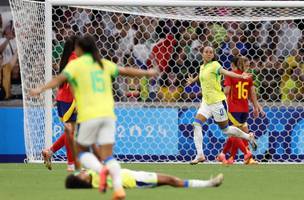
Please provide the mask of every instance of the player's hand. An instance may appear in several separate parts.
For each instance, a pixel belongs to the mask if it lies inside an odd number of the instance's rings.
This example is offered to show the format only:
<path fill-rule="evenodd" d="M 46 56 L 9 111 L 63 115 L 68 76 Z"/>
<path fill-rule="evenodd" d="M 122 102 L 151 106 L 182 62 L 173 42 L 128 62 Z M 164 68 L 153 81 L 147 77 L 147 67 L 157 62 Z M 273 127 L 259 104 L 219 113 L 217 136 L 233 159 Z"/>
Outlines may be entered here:
<path fill-rule="evenodd" d="M 266 114 L 261 105 L 258 105 L 258 109 L 260 114 L 261 114 L 261 115 L 263 118 Z"/>
<path fill-rule="evenodd" d="M 253 108 L 255 109 L 253 109 L 253 114 L 254 118 L 258 118 L 259 117 L 259 113 L 258 109 Z"/>
<path fill-rule="evenodd" d="M 41 87 L 37 88 L 31 89 L 29 91 L 30 96 L 32 96 L 32 97 L 40 95 L 42 92 L 43 91 Z"/>
<path fill-rule="evenodd" d="M 241 76 L 242 76 L 242 79 L 248 79 L 252 77 L 252 74 L 244 72 L 243 72 Z"/>
<path fill-rule="evenodd" d="M 195 80 L 195 79 L 192 75 L 188 75 L 190 76 L 187 78 L 186 86 L 188 86 L 192 84 Z"/>

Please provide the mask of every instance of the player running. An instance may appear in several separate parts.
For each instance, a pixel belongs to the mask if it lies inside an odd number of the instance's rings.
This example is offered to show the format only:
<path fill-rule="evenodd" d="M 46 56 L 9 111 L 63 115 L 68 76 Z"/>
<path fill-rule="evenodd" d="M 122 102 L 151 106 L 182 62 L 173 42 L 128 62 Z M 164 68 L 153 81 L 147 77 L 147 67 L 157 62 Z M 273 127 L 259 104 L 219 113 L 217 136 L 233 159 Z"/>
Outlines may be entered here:
<path fill-rule="evenodd" d="M 243 79 L 227 77 L 226 76 L 224 85 L 226 86 L 224 90 L 227 97 L 228 107 L 228 117 L 233 126 L 237 127 L 247 133 L 249 132 L 247 121 L 249 115 L 249 111 L 248 98 L 252 102 L 253 108 L 254 117 L 258 117 L 260 113 L 263 117 L 265 114 L 261 106 L 257 100 L 255 89 L 252 78 L 247 79 Z M 257 162 L 252 158 L 252 154 L 249 148 L 247 141 L 239 138 L 233 137 L 229 137 L 226 142 L 222 151 L 217 158 L 217 160 L 225 164 L 234 164 L 234 159 L 239 149 L 243 152 L 244 156 L 244 164 L 256 164 Z M 237 74 L 241 74 L 245 72 L 249 67 L 250 63 L 247 57 L 235 57 L 232 61 L 232 71 Z M 230 155 L 229 160 L 226 160 L 226 155 L 229 151 Z"/>
<path fill-rule="evenodd" d="M 257 146 L 253 133 L 248 134 L 244 132 L 238 128 L 233 126 L 229 126 L 228 116 L 227 113 L 226 96 L 222 90 L 221 81 L 221 75 L 237 78 L 244 79 L 250 78 L 250 75 L 246 73 L 239 74 L 223 69 L 219 62 L 216 61 L 216 57 L 213 47 L 207 46 L 202 48 L 203 64 L 200 68 L 199 76 L 194 78 L 191 76 L 188 78 L 187 83 L 189 85 L 196 81 L 200 80 L 201 89 L 202 93 L 202 102 L 200 107 L 195 118 L 194 124 L 194 141 L 197 152 L 196 158 L 189 163 L 192 164 L 197 164 L 200 162 L 204 162 L 206 159 L 202 149 L 203 138 L 202 135 L 202 126 L 208 118 L 213 117 L 215 121 L 219 126 L 223 132 L 228 135 L 242 138 L 248 140 L 255 150 Z"/>
<path fill-rule="evenodd" d="M 99 187 L 100 191 L 106 191 L 106 176 L 108 172 L 112 178 L 114 191 L 113 199 L 124 199 L 126 195 L 121 182 L 120 169 L 120 165 L 113 156 L 113 145 L 115 141 L 115 123 L 116 117 L 114 111 L 114 101 L 112 91 L 112 78 L 115 78 L 118 74 L 126 76 L 137 77 L 144 77 L 142 76 L 152 77 L 157 75 L 157 71 L 153 69 L 147 70 L 143 70 L 126 67 L 119 67 L 114 63 L 101 57 L 97 48 L 94 38 L 90 35 L 86 35 L 78 40 L 76 43 L 75 51 L 78 58 L 70 62 L 65 68 L 62 73 L 43 86 L 31 90 L 30 93 L 33 96 L 38 95 L 46 90 L 60 85 L 66 81 L 70 83 L 73 89 L 77 107 L 78 117 L 77 115 L 78 131 L 76 135 L 76 139 L 78 150 L 78 156 L 79 160 L 86 168 L 91 169 L 100 175 L 100 182 Z M 104 163 L 104 166 L 95 155 L 88 150 L 94 143 L 100 146 L 98 154 L 101 159 Z"/>

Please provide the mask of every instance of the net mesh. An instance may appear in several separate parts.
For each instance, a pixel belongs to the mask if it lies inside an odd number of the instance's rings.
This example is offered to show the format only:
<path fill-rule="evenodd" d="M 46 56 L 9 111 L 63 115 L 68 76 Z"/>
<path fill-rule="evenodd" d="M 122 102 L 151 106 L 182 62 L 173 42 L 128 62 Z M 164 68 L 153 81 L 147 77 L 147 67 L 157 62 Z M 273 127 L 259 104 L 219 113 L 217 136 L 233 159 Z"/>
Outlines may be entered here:
<path fill-rule="evenodd" d="M 256 160 L 268 162 L 298 162 L 304 159 L 304 114 L 303 110 L 304 78 L 304 40 L 303 35 L 304 25 L 302 8 L 239 8 L 173 7 L 110 7 L 91 7 L 53 6 L 53 53 L 53 74 L 57 74 L 60 57 L 63 49 L 64 39 L 70 35 L 89 33 L 96 38 L 98 47 L 103 56 L 123 66 L 132 66 L 143 69 L 158 66 L 162 73 L 155 79 L 117 78 L 113 84 L 114 96 L 116 102 L 117 126 L 115 156 L 122 161 L 158 162 L 179 161 L 183 162 L 191 160 L 196 154 L 193 138 L 193 128 L 192 124 L 201 100 L 200 88 L 198 84 L 186 86 L 186 80 L 189 75 L 197 75 L 202 61 L 200 46 L 211 45 L 215 48 L 221 64 L 227 69 L 231 68 L 230 63 L 233 56 L 240 55 L 249 57 L 259 100 L 264 107 L 267 116 L 254 119 L 251 114 L 248 121 L 250 130 L 255 132 L 259 146 L 258 150 L 254 152 Z M 45 65 L 44 10 L 44 4 L 17 0 L 10 0 L 15 22 L 18 48 L 21 65 L 24 97 L 25 127 L 25 135 L 27 156 L 32 160 L 41 160 L 40 153 L 45 144 L 44 133 L 45 103 L 43 99 L 30 98 L 27 93 L 28 89 L 44 82 Z M 203 127 L 204 153 L 209 161 L 213 161 L 221 150 L 226 138 L 214 122 L 210 120 Z M 62 127 L 54 106 L 53 115 L 53 142 L 62 134 Z M 55 159 L 65 160 L 64 150 L 56 153 Z M 243 158 L 240 153 L 237 159 Z"/>

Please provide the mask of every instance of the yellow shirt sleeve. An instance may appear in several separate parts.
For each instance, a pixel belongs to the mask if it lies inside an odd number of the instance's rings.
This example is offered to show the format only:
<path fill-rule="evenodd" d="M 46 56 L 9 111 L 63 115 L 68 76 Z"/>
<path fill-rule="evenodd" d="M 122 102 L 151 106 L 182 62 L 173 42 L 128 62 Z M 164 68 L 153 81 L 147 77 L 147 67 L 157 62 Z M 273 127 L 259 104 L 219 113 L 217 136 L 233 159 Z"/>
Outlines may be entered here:
<path fill-rule="evenodd" d="M 117 64 L 116 64 L 113 62 L 106 59 L 102 59 L 102 64 L 105 66 L 103 66 L 105 70 L 105 71 L 109 72 L 110 75 L 114 78 L 116 78 L 118 76 L 118 72 L 119 73 Z"/>
<path fill-rule="evenodd" d="M 74 67 L 75 63 L 75 60 L 71 60 L 73 61 L 70 61 L 64 69 L 62 73 L 63 75 L 67 77 L 69 84 L 70 82 L 73 86 L 77 86 L 77 81 L 76 83 L 75 79 L 77 76 L 77 71 L 75 65 Z"/>
<path fill-rule="evenodd" d="M 220 75 L 220 72 L 219 71 L 222 66 L 221 65 L 218 61 L 214 61 L 213 64 L 213 68 L 212 69 L 214 70 L 212 70 L 216 75 Z"/>

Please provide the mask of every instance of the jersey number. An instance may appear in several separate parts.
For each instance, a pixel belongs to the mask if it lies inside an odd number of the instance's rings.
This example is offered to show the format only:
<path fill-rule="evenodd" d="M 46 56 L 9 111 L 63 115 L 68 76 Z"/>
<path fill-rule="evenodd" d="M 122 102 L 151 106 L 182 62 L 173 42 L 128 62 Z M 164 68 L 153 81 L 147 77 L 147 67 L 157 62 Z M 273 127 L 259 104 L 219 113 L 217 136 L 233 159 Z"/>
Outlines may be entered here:
<path fill-rule="evenodd" d="M 92 87 L 94 92 L 96 92 L 100 93 L 104 92 L 105 88 L 105 83 L 102 76 L 103 72 L 104 71 L 99 70 L 97 71 L 91 72 Z"/>
<path fill-rule="evenodd" d="M 250 83 L 246 82 L 243 82 L 239 81 L 236 86 L 236 87 L 238 90 L 238 99 L 247 99 L 248 97 L 248 89 L 244 88 Z"/>

